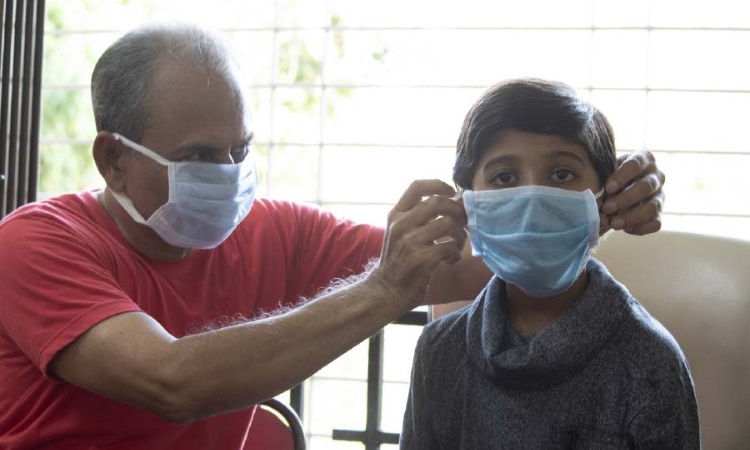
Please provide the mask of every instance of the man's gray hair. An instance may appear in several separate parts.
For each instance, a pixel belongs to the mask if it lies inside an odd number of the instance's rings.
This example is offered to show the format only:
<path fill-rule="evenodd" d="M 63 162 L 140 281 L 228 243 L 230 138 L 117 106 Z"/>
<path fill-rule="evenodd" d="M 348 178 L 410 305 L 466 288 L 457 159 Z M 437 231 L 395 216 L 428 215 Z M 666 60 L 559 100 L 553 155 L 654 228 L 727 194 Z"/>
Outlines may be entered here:
<path fill-rule="evenodd" d="M 237 68 L 236 62 L 226 42 L 217 34 L 193 25 L 177 23 L 162 23 L 141 27 L 127 33 L 110 46 L 99 59 L 92 74 L 91 89 L 93 107 L 97 131 L 102 130 L 119 133 L 137 142 L 141 139 L 144 132 L 153 122 L 149 93 L 149 86 L 153 75 L 166 61 L 176 62 L 217 77 L 231 83 L 235 89 L 240 89 L 233 74 Z"/>

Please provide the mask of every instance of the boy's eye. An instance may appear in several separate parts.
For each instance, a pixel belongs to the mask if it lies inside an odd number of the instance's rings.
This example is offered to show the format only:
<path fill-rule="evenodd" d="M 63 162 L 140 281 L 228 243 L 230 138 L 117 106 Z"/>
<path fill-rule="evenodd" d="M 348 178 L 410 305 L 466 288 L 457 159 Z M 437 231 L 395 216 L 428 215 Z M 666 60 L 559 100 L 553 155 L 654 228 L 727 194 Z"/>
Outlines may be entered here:
<path fill-rule="evenodd" d="M 503 185 L 510 184 L 516 181 L 516 178 L 514 174 L 510 172 L 500 172 L 493 175 L 492 178 L 492 182 Z"/>
<path fill-rule="evenodd" d="M 573 179 L 574 175 L 572 172 L 566 169 L 559 169 L 554 171 L 551 177 L 554 182 L 560 182 L 569 181 Z"/>

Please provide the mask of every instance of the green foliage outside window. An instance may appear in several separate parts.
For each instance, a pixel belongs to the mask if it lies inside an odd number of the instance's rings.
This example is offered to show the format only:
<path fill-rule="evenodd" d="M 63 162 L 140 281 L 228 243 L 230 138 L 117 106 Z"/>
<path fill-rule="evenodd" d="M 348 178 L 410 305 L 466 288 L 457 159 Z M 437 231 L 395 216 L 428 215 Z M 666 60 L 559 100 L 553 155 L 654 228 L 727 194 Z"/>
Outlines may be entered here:
<path fill-rule="evenodd" d="M 96 61 L 108 45 L 128 29 L 153 20 L 179 20 L 202 23 L 200 13 L 205 3 L 197 1 L 113 0 L 103 1 L 81 0 L 52 0 L 47 3 L 44 52 L 39 190 L 43 196 L 103 186 L 103 181 L 98 173 L 91 155 L 91 146 L 96 135 L 90 96 L 90 75 Z M 274 120 L 284 120 L 285 114 L 293 114 L 301 121 L 316 124 L 323 106 L 327 117 L 335 115 L 336 99 L 351 96 L 351 89 L 338 87 L 326 88 L 323 102 L 323 62 L 320 48 L 311 48 L 308 31 L 290 31 L 279 33 L 269 24 L 250 26 L 247 30 L 229 23 L 227 37 L 235 43 L 241 60 L 252 64 L 244 69 L 253 71 L 245 82 L 258 86 L 269 86 L 273 77 L 266 75 L 276 69 L 275 83 L 295 87 L 284 94 L 275 94 L 279 109 Z M 284 142 L 300 142 L 288 129 L 273 136 L 263 130 L 255 130 L 258 142 L 274 142 L 275 149 L 283 159 Z M 252 36 L 269 45 L 275 32 L 277 67 L 272 69 L 274 62 L 258 57 L 260 45 L 248 44 Z M 262 98 L 263 93 L 250 89 L 250 100 L 254 118 L 268 113 L 268 98 Z M 345 45 L 343 34 L 335 29 L 329 31 L 331 51 L 338 57 L 344 57 Z M 214 11 L 217 17 L 230 17 L 232 11 L 255 13 L 243 0 L 224 3 L 224 15 Z M 274 175 L 273 181 L 284 192 L 284 185 L 298 183 L 301 179 L 293 171 Z M 266 176 L 269 147 L 257 144 L 256 149 L 261 177 Z M 299 5 L 293 1 L 279 3 L 279 14 L 293 16 Z M 302 158 L 311 162 L 317 160 L 317 148 L 308 148 Z M 330 13 L 328 21 L 331 26 L 342 25 L 342 19 L 337 13 Z M 380 64 L 379 55 L 373 54 L 373 61 Z M 324 36 L 322 27 L 312 32 Z M 313 175 L 307 184 L 315 183 L 317 177 Z"/>

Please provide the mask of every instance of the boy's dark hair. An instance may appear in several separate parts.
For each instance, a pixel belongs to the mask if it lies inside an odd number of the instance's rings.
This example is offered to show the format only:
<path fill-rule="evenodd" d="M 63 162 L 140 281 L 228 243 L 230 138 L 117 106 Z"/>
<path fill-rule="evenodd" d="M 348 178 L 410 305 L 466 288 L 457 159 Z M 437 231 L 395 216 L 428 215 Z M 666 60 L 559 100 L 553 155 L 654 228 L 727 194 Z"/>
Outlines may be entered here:
<path fill-rule="evenodd" d="M 586 149 L 602 188 L 608 177 L 614 172 L 616 165 L 614 134 L 606 117 L 596 108 L 580 99 L 571 87 L 563 83 L 538 79 L 515 79 L 496 84 L 484 93 L 467 113 L 457 143 L 456 160 L 453 171 L 453 179 L 456 185 L 463 189 L 471 189 L 476 167 L 484 151 L 493 144 L 499 132 L 510 129 L 526 132 L 555 135 L 580 144 Z"/>

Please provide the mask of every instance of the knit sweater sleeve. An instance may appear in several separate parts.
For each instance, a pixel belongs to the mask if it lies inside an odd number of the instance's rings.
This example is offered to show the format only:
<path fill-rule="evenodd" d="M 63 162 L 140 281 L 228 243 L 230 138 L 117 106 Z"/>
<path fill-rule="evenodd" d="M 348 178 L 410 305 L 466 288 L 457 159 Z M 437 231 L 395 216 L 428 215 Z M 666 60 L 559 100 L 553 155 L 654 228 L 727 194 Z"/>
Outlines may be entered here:
<path fill-rule="evenodd" d="M 670 398 L 660 399 L 643 408 L 631 423 L 629 429 L 629 434 L 636 450 L 687 450 L 700 449 L 700 437 L 696 430 L 697 417 L 690 413 L 695 408 L 686 404 L 686 399 Z"/>
<path fill-rule="evenodd" d="M 683 359 L 676 362 L 671 371 L 664 366 L 664 372 L 659 376 L 650 377 L 645 383 L 648 387 L 641 392 L 647 394 L 638 402 L 628 426 L 628 434 L 635 450 L 700 450 L 700 440 L 698 410 L 692 381 L 686 361 Z"/>

